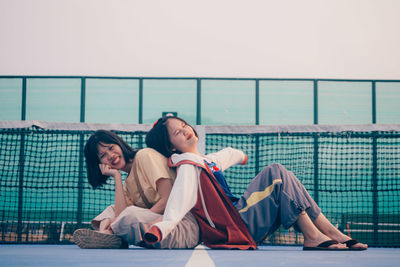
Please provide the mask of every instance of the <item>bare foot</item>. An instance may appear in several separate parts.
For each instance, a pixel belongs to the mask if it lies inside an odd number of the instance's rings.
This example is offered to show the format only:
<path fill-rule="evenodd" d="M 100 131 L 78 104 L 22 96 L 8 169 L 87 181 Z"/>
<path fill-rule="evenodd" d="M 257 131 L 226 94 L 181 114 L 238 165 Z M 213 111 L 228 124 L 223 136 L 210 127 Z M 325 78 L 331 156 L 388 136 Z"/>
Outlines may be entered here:
<path fill-rule="evenodd" d="M 316 247 L 320 244 L 326 241 L 330 240 L 332 239 L 326 236 L 321 233 L 317 236 L 312 238 L 306 238 L 305 236 L 304 243 L 304 247 Z M 339 243 L 337 244 L 333 244 L 328 247 L 330 249 L 345 249 L 347 248 L 345 244 Z"/>
<path fill-rule="evenodd" d="M 330 238 L 334 240 L 336 240 L 341 243 L 343 243 L 349 240 L 351 240 L 351 238 L 340 231 L 330 223 L 326 217 L 321 213 L 320 213 L 317 218 L 313 222 L 318 229 L 324 234 Z M 368 245 L 361 243 L 357 243 L 353 245 L 349 248 L 356 249 L 367 249 Z"/>
<path fill-rule="evenodd" d="M 343 243 L 351 239 L 350 237 L 344 234 L 338 230 L 337 230 L 333 233 L 334 232 L 327 233 L 327 237 L 328 236 L 333 239 L 339 241 L 337 242 Z M 348 248 L 357 249 L 367 249 L 369 245 L 358 242 Z"/>
<path fill-rule="evenodd" d="M 359 243 L 355 243 L 355 244 L 350 246 L 349 248 L 356 249 L 367 249 L 368 247 L 368 245 L 363 243 L 357 242 Z M 344 236 L 344 237 L 337 239 L 335 239 L 342 243 L 347 242 L 345 241 L 351 240 L 351 238 L 345 235 Z"/>
<path fill-rule="evenodd" d="M 316 247 L 322 243 L 329 240 L 337 240 L 333 238 L 331 238 L 321 232 L 313 223 L 309 217 L 306 212 L 302 211 L 299 216 L 296 222 L 298 226 L 301 230 L 303 234 L 304 238 L 304 247 Z M 345 244 L 337 243 L 339 244 L 333 244 L 329 246 L 328 245 L 328 249 L 345 249 L 347 248 Z"/>

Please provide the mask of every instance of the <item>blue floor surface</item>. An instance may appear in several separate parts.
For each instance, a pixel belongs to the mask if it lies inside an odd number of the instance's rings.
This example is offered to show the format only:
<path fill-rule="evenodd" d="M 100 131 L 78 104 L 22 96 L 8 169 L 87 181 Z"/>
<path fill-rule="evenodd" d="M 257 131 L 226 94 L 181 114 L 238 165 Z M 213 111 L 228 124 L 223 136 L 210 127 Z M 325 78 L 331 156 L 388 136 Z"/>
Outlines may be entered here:
<path fill-rule="evenodd" d="M 400 249 L 390 248 L 370 248 L 365 251 L 358 252 L 354 251 L 329 252 L 313 251 L 302 251 L 302 247 L 272 246 L 260 246 L 258 250 L 252 251 L 224 250 L 212 250 L 202 247 L 195 250 L 152 250 L 133 247 L 127 250 L 89 250 L 80 249 L 75 245 L 0 245 L 0 266 L 71 266 L 105 266 L 109 267 L 126 266 L 143 266 L 147 267 L 156 266 L 199 266 L 203 267 L 214 266 L 239 267 L 258 266 L 294 266 L 298 267 L 307 266 L 372 266 L 376 267 L 395 266 L 400 266 Z"/>

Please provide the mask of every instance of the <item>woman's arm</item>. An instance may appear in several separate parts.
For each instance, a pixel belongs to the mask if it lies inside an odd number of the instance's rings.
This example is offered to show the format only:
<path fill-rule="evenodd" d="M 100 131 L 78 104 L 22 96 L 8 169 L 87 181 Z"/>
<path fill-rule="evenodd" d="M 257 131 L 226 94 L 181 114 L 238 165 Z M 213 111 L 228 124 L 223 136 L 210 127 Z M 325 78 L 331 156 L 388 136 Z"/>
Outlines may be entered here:
<path fill-rule="evenodd" d="M 134 178 L 136 180 L 141 184 L 146 194 L 146 197 L 150 203 L 154 205 L 149 209 L 153 212 L 163 214 L 165 209 L 168 198 L 172 189 L 172 185 L 176 176 L 175 171 L 168 167 L 168 160 L 160 153 L 150 148 L 143 148 L 135 155 L 135 163 L 133 167 L 137 170 L 133 172 Z M 157 191 L 157 195 L 153 194 Z"/>
<path fill-rule="evenodd" d="M 170 179 L 166 178 L 158 178 L 156 182 L 157 191 L 160 196 L 160 198 L 153 206 L 150 210 L 156 213 L 163 214 L 172 188 L 172 184 Z"/>
<path fill-rule="evenodd" d="M 239 164 L 243 165 L 247 163 L 247 156 L 243 151 L 229 147 L 227 147 L 215 153 L 208 154 L 207 157 L 208 158 L 217 163 L 221 166 L 222 170 L 223 171 L 224 171 L 233 165 Z"/>
<path fill-rule="evenodd" d="M 118 171 L 118 175 L 114 177 L 115 183 L 115 217 L 118 217 L 121 212 L 127 207 L 126 201 L 123 189 L 121 174 Z"/>
<path fill-rule="evenodd" d="M 115 207 L 114 205 L 115 213 L 115 217 L 119 217 L 118 216 L 127 206 L 122 184 L 122 179 L 121 175 L 119 171 L 111 168 L 108 165 L 104 164 L 99 164 L 99 167 L 103 175 L 110 176 L 114 178 L 115 184 Z"/>

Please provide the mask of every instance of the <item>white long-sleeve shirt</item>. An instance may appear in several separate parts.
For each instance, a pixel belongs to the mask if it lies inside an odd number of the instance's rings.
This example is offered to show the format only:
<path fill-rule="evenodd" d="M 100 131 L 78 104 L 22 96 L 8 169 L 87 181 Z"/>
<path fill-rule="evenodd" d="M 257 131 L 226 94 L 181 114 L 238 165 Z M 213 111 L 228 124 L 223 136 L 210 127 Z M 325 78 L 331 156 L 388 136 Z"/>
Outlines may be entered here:
<path fill-rule="evenodd" d="M 199 177 L 201 172 L 201 168 L 191 164 L 183 164 L 177 167 L 177 176 L 169 197 L 164 213 L 163 220 L 155 224 L 161 231 L 163 238 L 167 236 L 175 227 L 184 216 L 188 212 L 194 207 L 197 201 L 197 198 L 199 186 Z M 216 163 L 219 168 L 223 171 L 235 164 L 245 164 L 247 161 L 247 156 L 242 151 L 228 147 L 216 153 L 209 154 L 205 156 L 200 156 L 192 153 L 174 154 L 171 158 L 173 164 L 177 164 L 185 159 L 199 164 L 200 165 L 205 165 L 204 160 Z"/>

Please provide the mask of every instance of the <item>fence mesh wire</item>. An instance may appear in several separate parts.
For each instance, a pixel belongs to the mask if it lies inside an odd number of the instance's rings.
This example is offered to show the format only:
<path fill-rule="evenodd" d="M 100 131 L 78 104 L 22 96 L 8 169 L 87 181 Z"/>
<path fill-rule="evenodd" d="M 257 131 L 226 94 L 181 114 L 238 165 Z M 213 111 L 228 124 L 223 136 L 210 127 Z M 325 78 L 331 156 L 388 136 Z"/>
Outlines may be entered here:
<path fill-rule="evenodd" d="M 375 131 L 317 132 L 295 132 L 237 133 L 233 132 L 209 133 L 205 129 L 205 153 L 215 152 L 229 146 L 243 150 L 250 157 L 246 166 L 234 166 L 224 172 L 233 193 L 238 196 L 242 194 L 253 177 L 268 164 L 277 162 L 282 164 L 296 175 L 319 205 L 327 218 L 343 232 L 372 246 L 400 247 L 400 126 L 398 131 Z M 70 243 L 73 230 L 82 227 L 90 227 L 90 221 L 106 207 L 114 202 L 114 186 L 111 178 L 103 188 L 94 190 L 88 185 L 83 154 L 83 146 L 93 130 L 59 130 L 31 127 L 27 128 L 0 128 L 0 243 Z M 281 228 L 264 242 L 271 244 L 302 244 L 303 236 L 292 229 L 286 230 Z M 145 131 L 115 131 L 134 148 L 144 148 Z"/>

